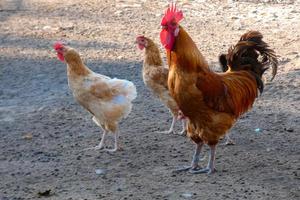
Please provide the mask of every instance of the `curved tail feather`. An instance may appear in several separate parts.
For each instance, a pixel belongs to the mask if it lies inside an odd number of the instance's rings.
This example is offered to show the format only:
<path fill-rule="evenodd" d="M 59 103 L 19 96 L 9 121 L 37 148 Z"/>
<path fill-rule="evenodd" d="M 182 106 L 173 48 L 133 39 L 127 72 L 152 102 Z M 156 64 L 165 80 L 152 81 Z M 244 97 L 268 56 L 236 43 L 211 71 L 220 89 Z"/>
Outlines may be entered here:
<path fill-rule="evenodd" d="M 240 40 L 236 45 L 229 48 L 228 53 L 226 56 L 227 65 L 231 72 L 232 71 L 247 70 L 251 72 L 256 79 L 258 88 L 262 94 L 264 87 L 262 79 L 261 81 L 262 76 L 267 69 L 269 69 L 269 65 L 272 65 L 272 81 L 277 73 L 278 60 L 274 50 L 270 49 L 269 45 L 262 40 L 263 37 L 261 33 L 257 31 L 249 31 L 241 36 Z M 226 64 L 224 60 L 224 54 L 222 59 L 220 55 L 220 61 L 222 65 Z"/>

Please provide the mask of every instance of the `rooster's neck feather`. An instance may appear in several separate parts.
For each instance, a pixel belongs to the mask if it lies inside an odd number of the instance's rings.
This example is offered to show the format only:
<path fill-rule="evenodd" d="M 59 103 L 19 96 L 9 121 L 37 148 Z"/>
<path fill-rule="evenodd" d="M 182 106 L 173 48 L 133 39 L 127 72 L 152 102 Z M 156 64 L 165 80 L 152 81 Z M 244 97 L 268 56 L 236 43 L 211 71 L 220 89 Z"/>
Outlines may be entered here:
<path fill-rule="evenodd" d="M 172 51 L 167 51 L 167 57 L 169 66 L 172 66 L 174 60 L 177 64 L 176 65 L 181 68 L 181 70 L 193 72 L 201 70 L 202 71 L 209 71 L 208 66 L 208 64 L 204 57 L 199 50 L 194 42 L 185 30 L 180 26 L 179 28 L 180 30 L 178 35 L 176 38 L 174 46 Z"/>

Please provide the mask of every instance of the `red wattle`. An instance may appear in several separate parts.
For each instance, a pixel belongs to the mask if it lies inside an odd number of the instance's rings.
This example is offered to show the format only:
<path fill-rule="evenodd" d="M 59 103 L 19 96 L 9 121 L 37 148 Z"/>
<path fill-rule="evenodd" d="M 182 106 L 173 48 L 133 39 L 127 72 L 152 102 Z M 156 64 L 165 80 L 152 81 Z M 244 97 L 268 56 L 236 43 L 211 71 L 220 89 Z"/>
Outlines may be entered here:
<path fill-rule="evenodd" d="M 62 53 L 57 53 L 57 56 L 60 61 L 64 62 L 64 57 Z"/>
<path fill-rule="evenodd" d="M 145 49 L 144 48 L 144 46 L 140 44 L 138 44 L 138 48 L 141 50 Z"/>
<path fill-rule="evenodd" d="M 175 40 L 175 36 L 168 32 L 167 30 L 163 29 L 160 34 L 160 39 L 162 44 L 166 49 L 171 50 L 173 49 L 173 47 Z"/>

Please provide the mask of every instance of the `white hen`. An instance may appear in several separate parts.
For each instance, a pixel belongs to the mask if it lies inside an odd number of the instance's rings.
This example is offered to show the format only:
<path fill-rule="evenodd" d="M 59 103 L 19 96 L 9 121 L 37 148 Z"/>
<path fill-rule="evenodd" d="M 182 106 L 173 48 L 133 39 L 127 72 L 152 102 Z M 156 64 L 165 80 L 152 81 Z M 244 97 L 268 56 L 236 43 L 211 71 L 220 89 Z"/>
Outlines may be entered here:
<path fill-rule="evenodd" d="M 99 144 L 92 149 L 102 149 L 113 152 L 119 149 L 118 142 L 118 122 L 123 118 L 127 117 L 132 108 L 132 102 L 136 97 L 137 94 L 135 85 L 131 82 L 127 80 L 123 80 L 115 78 L 111 79 L 111 78 L 94 72 L 84 65 L 78 53 L 73 49 L 66 46 L 61 43 L 57 42 L 54 47 L 60 60 L 67 63 L 68 80 L 69 86 L 73 93 L 74 98 L 87 110 L 93 115 L 93 120 L 97 125 L 103 129 L 103 135 Z M 114 133 L 115 138 L 114 147 L 115 148 L 109 149 L 104 148 L 105 139 L 108 132 Z"/>

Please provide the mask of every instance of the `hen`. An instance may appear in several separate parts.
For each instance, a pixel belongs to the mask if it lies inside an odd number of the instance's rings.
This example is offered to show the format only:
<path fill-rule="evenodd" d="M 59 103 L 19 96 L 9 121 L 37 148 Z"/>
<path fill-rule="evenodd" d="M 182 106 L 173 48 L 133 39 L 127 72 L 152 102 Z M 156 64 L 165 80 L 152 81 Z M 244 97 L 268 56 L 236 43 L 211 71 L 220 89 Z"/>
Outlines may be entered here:
<path fill-rule="evenodd" d="M 58 59 L 63 62 L 66 62 L 67 66 L 68 83 L 74 97 L 79 103 L 82 106 L 93 115 L 93 120 L 97 125 L 103 129 L 103 136 L 98 146 L 92 148 L 95 149 L 102 149 L 113 152 L 119 149 L 118 142 L 118 123 L 121 119 L 126 117 L 131 112 L 133 99 L 135 99 L 137 94 L 136 89 L 133 83 L 129 81 L 114 78 L 112 79 L 106 76 L 91 71 L 82 61 L 77 51 L 59 42 L 55 42 L 54 48 L 57 53 Z M 105 139 L 108 132 L 114 133 L 114 148 L 110 149 L 104 148 Z"/>
<path fill-rule="evenodd" d="M 174 127 L 175 123 L 178 119 L 182 119 L 182 130 L 180 133 L 181 135 L 184 134 L 186 129 L 185 122 L 176 102 L 170 95 L 167 84 L 168 78 L 168 69 L 163 64 L 158 47 L 152 40 L 144 36 L 137 36 L 136 41 L 140 50 L 145 49 L 145 55 L 142 72 L 144 84 L 151 90 L 154 95 L 160 99 L 163 103 L 171 112 L 173 117 L 170 129 L 167 131 L 163 131 L 163 133 L 170 133 L 174 132 Z"/>
<path fill-rule="evenodd" d="M 241 115 L 250 109 L 258 95 L 258 89 L 262 94 L 263 88 L 262 75 L 268 67 L 268 63 L 273 65 L 273 79 L 276 74 L 278 64 L 276 55 L 262 39 L 261 33 L 254 31 L 250 31 L 241 36 L 240 40 L 236 45 L 229 49 L 226 58 L 229 70 L 224 73 L 216 73 L 210 70 L 206 61 L 189 35 L 178 23 L 183 19 L 183 14 L 173 3 L 167 10 L 161 22 L 162 28 L 160 35 L 161 42 L 166 50 L 169 68 L 168 85 L 171 95 L 175 100 L 183 114 L 188 118 L 187 129 L 187 134 L 196 144 L 196 148 L 191 165 L 180 170 L 188 170 L 192 173 L 213 173 L 215 170 L 215 158 L 216 146 L 220 140 L 233 125 Z M 203 144 L 208 144 L 210 148 L 210 156 L 208 164 L 206 168 L 201 169 L 198 165 L 200 154 Z"/>

